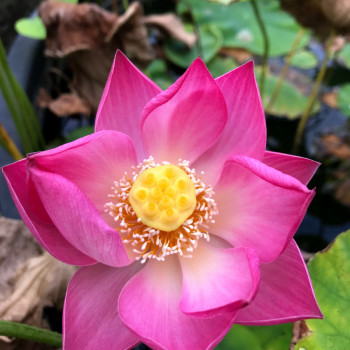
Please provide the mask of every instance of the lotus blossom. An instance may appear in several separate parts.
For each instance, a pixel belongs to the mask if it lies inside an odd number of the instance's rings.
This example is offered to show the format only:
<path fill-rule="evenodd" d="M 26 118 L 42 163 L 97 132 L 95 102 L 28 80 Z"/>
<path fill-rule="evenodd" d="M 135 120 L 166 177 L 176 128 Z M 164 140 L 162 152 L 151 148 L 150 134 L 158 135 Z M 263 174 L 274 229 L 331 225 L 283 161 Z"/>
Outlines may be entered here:
<path fill-rule="evenodd" d="M 210 349 L 219 343 L 234 323 L 246 325 L 267 325 L 323 316 L 317 304 L 305 264 L 293 237 L 315 193 L 306 186 L 320 164 L 304 158 L 266 151 L 266 129 L 264 113 L 251 62 L 244 65 L 214 80 L 200 58 L 196 59 L 184 74 L 164 92 L 128 61 L 122 53 L 118 52 L 109 76 L 96 118 L 95 133 L 54 149 L 28 155 L 26 159 L 4 167 L 3 172 L 17 207 L 23 219 L 39 243 L 56 258 L 66 263 L 81 266 L 70 282 L 66 295 L 63 317 L 63 346 L 64 350 L 129 349 L 142 341 L 153 349 Z"/>

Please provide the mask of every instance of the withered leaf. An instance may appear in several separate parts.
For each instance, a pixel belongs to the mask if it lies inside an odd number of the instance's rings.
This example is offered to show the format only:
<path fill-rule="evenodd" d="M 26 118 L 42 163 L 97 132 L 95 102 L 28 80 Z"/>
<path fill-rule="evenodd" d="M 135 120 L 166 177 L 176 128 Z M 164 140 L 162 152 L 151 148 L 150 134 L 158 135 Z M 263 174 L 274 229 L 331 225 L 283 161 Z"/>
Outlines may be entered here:
<path fill-rule="evenodd" d="M 186 44 L 189 48 L 193 47 L 196 41 L 196 37 L 195 34 L 186 31 L 183 24 L 179 18 L 173 14 L 168 13 L 170 14 L 154 15 L 144 17 L 144 23 L 148 26 L 154 26 L 165 32 L 169 35 L 178 40 Z"/>
<path fill-rule="evenodd" d="M 71 92 L 84 102 L 84 108 L 90 106 L 89 114 L 96 112 L 113 60 L 116 50 L 120 49 L 130 57 L 135 64 L 142 68 L 146 66 L 153 59 L 153 52 L 148 40 L 147 29 L 143 21 L 143 13 L 141 5 L 137 2 L 131 3 L 126 12 L 120 17 L 93 4 L 74 4 L 52 1 L 44 1 L 39 8 L 39 15 L 42 19 L 47 31 L 46 49 L 44 54 L 54 57 L 67 57 L 70 68 L 73 74 L 73 79 L 70 85 Z"/>
<path fill-rule="evenodd" d="M 55 259 L 46 252 L 44 254 L 42 249 L 32 236 L 22 221 L 9 219 L 0 216 L 0 318 L 6 320 L 20 322 L 41 327 L 49 327 L 43 317 L 43 307 L 50 306 L 59 309 L 63 309 L 63 303 L 67 286 L 70 279 L 76 270 L 76 267 L 65 264 Z M 0 348 L 6 350 L 52 349 L 52 347 L 36 344 L 21 340 L 15 340 L 11 341 L 1 336 L 0 343 Z"/>

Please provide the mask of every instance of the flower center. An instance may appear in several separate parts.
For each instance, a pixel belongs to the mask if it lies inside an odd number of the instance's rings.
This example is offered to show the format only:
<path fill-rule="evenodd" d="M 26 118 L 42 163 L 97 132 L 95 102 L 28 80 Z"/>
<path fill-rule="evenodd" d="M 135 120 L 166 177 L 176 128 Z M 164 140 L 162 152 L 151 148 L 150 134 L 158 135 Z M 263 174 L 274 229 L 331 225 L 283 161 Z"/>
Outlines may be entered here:
<path fill-rule="evenodd" d="M 191 258 L 191 253 L 197 246 L 199 238 L 203 238 L 209 241 L 208 224 L 214 222 L 213 216 L 218 213 L 216 204 L 213 198 L 214 192 L 211 186 L 206 186 L 197 176 L 195 170 L 189 168 L 189 162 L 180 160 L 176 166 L 165 162 L 158 164 L 150 157 L 134 168 L 132 174 L 126 173 L 122 179 L 114 182 L 113 193 L 109 195 L 111 201 L 105 204 L 106 211 L 112 216 L 117 224 L 116 230 L 121 234 L 122 240 L 125 245 L 131 245 L 133 252 L 137 254 L 136 259 L 144 263 L 147 259 L 152 258 L 163 261 L 167 255 L 177 254 Z"/>
<path fill-rule="evenodd" d="M 129 199 L 130 203 L 136 214 L 145 225 L 167 232 L 175 231 L 193 212 L 196 206 L 196 201 L 195 186 L 188 176 L 185 171 L 174 165 L 168 164 L 145 170 L 140 174 L 134 182 L 130 191 Z"/>

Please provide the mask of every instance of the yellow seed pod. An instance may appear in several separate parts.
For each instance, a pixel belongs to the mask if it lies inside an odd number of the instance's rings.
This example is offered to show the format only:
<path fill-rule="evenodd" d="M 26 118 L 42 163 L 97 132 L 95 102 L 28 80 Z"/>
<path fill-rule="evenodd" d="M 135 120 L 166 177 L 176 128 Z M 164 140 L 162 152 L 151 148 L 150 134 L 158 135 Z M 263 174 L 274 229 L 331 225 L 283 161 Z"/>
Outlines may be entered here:
<path fill-rule="evenodd" d="M 146 225 L 153 228 L 168 232 L 173 231 L 180 227 L 194 211 L 197 202 L 195 188 L 194 184 L 185 171 L 178 167 L 170 164 L 167 164 L 145 170 L 135 180 L 130 191 L 129 201 L 138 218 Z"/>

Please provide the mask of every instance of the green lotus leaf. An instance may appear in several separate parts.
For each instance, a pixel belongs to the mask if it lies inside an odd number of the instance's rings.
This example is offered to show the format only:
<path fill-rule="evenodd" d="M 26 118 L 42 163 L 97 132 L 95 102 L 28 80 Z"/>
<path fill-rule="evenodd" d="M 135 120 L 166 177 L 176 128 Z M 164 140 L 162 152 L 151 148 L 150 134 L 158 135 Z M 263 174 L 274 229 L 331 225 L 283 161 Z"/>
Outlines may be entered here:
<path fill-rule="evenodd" d="M 234 325 L 222 341 L 216 348 L 216 350 L 243 350 L 247 349 L 252 350 L 285 350 L 289 348 L 292 336 L 292 324 L 290 323 L 271 326 L 248 326 Z"/>
<path fill-rule="evenodd" d="M 227 6 L 221 4 L 209 2 L 201 0 L 187 0 L 179 3 L 178 12 L 183 14 L 188 13 L 188 3 L 190 4 L 196 21 L 199 26 L 210 23 L 215 25 L 219 28 L 223 35 L 223 47 L 237 47 L 244 48 L 255 54 L 263 55 L 263 39 L 250 2 L 248 1 L 240 2 Z M 270 46 L 269 56 L 277 56 L 285 54 L 290 50 L 300 27 L 290 15 L 280 9 L 279 1 L 275 0 L 259 0 L 258 5 L 268 34 Z M 308 43 L 310 36 L 307 32 L 302 38 L 298 47 L 303 47 Z"/>
<path fill-rule="evenodd" d="M 170 61 L 175 64 L 183 68 L 187 68 L 192 62 L 195 59 L 199 56 L 207 63 L 215 56 L 222 46 L 223 42 L 223 38 L 221 32 L 215 25 L 207 24 L 200 27 L 199 31 L 201 52 L 198 49 L 198 45 L 195 45 L 191 50 L 183 43 L 174 39 L 169 39 L 165 44 L 163 48 L 165 54 Z M 186 27 L 188 30 L 193 32 L 193 28 L 188 25 Z"/>
<path fill-rule="evenodd" d="M 291 61 L 291 65 L 300 68 L 305 69 L 309 69 L 314 68 L 317 66 L 318 62 L 316 57 L 312 52 L 304 50 L 299 50 L 301 51 L 296 52 Z"/>
<path fill-rule="evenodd" d="M 350 69 L 350 43 L 347 43 L 342 50 L 339 55 L 339 57 L 344 63 L 346 67 Z"/>
<path fill-rule="evenodd" d="M 16 21 L 15 26 L 16 31 L 20 34 L 24 36 L 32 38 L 41 40 L 46 38 L 46 29 L 40 17 L 36 17 L 32 18 L 23 18 Z"/>
<path fill-rule="evenodd" d="M 345 116 L 346 116 L 350 117 L 350 83 L 346 84 L 344 84 L 340 89 L 337 97 L 337 101 L 339 108 Z"/>
<path fill-rule="evenodd" d="M 350 323 L 350 229 L 337 237 L 333 244 L 329 248 L 322 252 L 316 254 L 314 258 L 308 263 L 308 268 L 313 284 L 314 289 L 318 303 L 324 315 L 324 320 L 306 320 L 306 324 L 309 330 L 309 335 L 299 341 L 294 348 L 296 350 L 323 350 L 327 349 L 342 350 L 348 350 L 350 347 L 350 334 L 349 336 Z"/>

